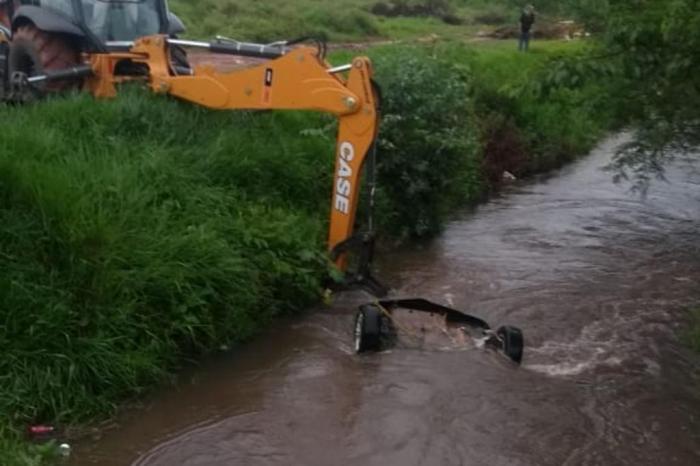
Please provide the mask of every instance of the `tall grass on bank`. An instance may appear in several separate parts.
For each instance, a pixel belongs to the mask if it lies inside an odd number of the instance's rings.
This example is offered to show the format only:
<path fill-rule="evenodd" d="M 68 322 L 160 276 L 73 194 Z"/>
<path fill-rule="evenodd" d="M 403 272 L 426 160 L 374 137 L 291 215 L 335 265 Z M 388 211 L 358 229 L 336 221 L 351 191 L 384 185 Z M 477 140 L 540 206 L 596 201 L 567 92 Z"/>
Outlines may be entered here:
<path fill-rule="evenodd" d="M 512 150 L 509 155 L 508 147 L 486 145 L 485 160 L 487 164 L 503 164 L 502 168 L 521 176 L 555 168 L 590 150 L 605 132 L 617 124 L 619 109 L 622 104 L 616 100 L 614 91 L 617 81 L 603 76 L 598 80 L 590 80 L 573 87 L 562 86 L 546 94 L 535 91 L 543 81 L 551 80 L 551 74 L 556 67 L 552 64 L 561 57 L 580 56 L 583 61 L 591 54 L 590 45 L 584 41 L 570 42 L 534 42 L 530 53 L 519 53 L 512 42 L 497 42 L 474 48 L 471 60 L 474 80 L 474 94 L 477 111 L 483 118 L 482 132 L 493 139 L 511 141 Z"/>
<path fill-rule="evenodd" d="M 307 0 L 291 2 L 262 1 L 250 2 L 239 0 L 203 0 L 196 2 L 185 0 L 170 0 L 170 8 L 182 18 L 188 27 L 188 34 L 197 37 L 212 37 L 219 34 L 239 39 L 269 41 L 285 38 L 290 39 L 307 35 L 324 36 L 337 40 L 343 40 L 378 36 L 378 28 L 376 20 L 367 10 L 370 0 L 344 0 L 341 5 L 330 0 L 316 1 Z"/>
<path fill-rule="evenodd" d="M 204 38 L 222 35 L 242 40 L 269 41 L 307 36 L 322 37 L 335 41 L 366 41 L 379 38 L 409 40 L 435 35 L 446 38 L 463 39 L 471 37 L 485 24 L 499 24 L 505 21 L 515 24 L 519 8 L 508 4 L 508 0 L 341 0 L 296 0 L 292 2 L 281 2 L 274 0 L 258 0 L 254 2 L 239 0 L 169 0 L 170 8 L 183 19 L 188 28 L 187 34 L 191 37 Z M 371 13 L 389 9 L 402 13 L 388 16 Z M 445 17 L 451 17 L 451 21 L 445 21 Z M 411 9 L 421 13 L 410 13 Z"/>
<path fill-rule="evenodd" d="M 334 145 L 320 137 L 299 135 L 315 118 L 307 115 L 215 113 L 137 92 L 128 92 L 111 102 L 96 102 L 86 95 L 22 108 L 4 108 L 0 114 L 3 135 L 0 145 L 0 345 L 5 350 L 0 365 L 0 411 L 20 421 L 73 421 L 104 413 L 118 400 L 152 385 L 179 359 L 246 338 L 277 314 L 305 308 L 316 300 L 325 267 L 323 218 L 315 213 L 327 204 Z"/>
<path fill-rule="evenodd" d="M 518 53 L 515 42 L 507 41 L 469 45 L 451 42 L 425 46 L 382 46 L 366 50 L 374 62 L 385 97 L 379 147 L 379 221 L 385 230 L 399 237 L 428 237 L 439 231 L 446 217 L 456 206 L 473 203 L 501 185 L 505 171 L 520 177 L 556 168 L 586 152 L 616 123 L 621 103 L 614 98 L 615 81 L 608 78 L 584 83 L 575 88 L 559 88 L 544 96 L 531 90 L 548 77 L 552 61 L 561 56 L 587 53 L 587 43 L 535 42 L 530 53 Z M 349 59 L 350 52 L 336 52 L 336 59 Z"/>

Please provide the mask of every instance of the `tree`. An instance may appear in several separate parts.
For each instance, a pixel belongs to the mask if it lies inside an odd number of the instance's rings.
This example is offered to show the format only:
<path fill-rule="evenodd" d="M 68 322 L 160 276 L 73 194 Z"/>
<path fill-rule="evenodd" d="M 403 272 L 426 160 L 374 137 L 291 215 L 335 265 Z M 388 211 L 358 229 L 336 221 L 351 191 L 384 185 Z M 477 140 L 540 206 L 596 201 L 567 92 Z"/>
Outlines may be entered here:
<path fill-rule="evenodd" d="M 600 30 L 598 42 L 585 54 L 565 57 L 550 65 L 547 75 L 537 84 L 539 88 L 558 87 L 574 87 L 588 79 L 600 80 L 603 72 L 614 84 L 611 88 L 611 101 L 621 102 L 624 121 L 634 134 L 633 140 L 619 151 L 610 167 L 616 174 L 616 179 L 633 179 L 637 188 L 646 189 L 652 178 L 663 176 L 664 166 L 676 156 L 690 154 L 700 146 L 700 0 L 565 0 L 560 7 L 575 15 L 587 25 Z"/>
<path fill-rule="evenodd" d="M 614 159 L 613 166 L 618 172 L 618 177 L 634 177 L 640 186 L 645 187 L 653 176 L 662 176 L 664 164 L 677 156 L 690 153 L 700 146 L 700 29 L 700 0 L 610 0 L 611 14 L 605 38 L 605 50 L 615 61 L 624 84 L 627 116 L 635 137 L 633 141 L 625 146 Z"/>

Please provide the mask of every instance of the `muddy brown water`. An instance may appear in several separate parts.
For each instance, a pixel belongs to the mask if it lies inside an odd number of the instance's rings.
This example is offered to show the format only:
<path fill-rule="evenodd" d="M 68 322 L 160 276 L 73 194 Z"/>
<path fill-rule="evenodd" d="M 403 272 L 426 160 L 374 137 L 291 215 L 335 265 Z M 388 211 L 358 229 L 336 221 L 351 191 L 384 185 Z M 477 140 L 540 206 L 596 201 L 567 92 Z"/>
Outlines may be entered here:
<path fill-rule="evenodd" d="M 144 407 L 122 415 L 116 429 L 105 432 L 101 440 L 84 439 L 74 446 L 72 465 L 198 466 L 244 465 L 700 465 L 700 357 L 686 349 L 680 340 L 686 308 L 700 302 L 700 175 L 689 166 L 676 166 L 667 173 L 671 184 L 658 183 L 645 201 L 627 191 L 626 187 L 613 185 L 600 169 L 610 158 L 616 139 L 610 139 L 588 157 L 548 177 L 514 186 L 474 212 L 465 212 L 451 222 L 442 236 L 427 246 L 409 248 L 381 259 L 379 274 L 396 287 L 395 296 L 419 296 L 471 310 L 494 325 L 510 323 L 524 329 L 527 344 L 523 366 L 517 367 L 498 354 L 472 346 L 444 348 L 404 345 L 387 352 L 359 357 L 352 354 L 351 329 L 355 306 L 369 298 L 361 293 L 339 295 L 333 306 L 291 322 L 279 323 L 251 344 L 183 376 L 180 384 L 145 403 Z"/>

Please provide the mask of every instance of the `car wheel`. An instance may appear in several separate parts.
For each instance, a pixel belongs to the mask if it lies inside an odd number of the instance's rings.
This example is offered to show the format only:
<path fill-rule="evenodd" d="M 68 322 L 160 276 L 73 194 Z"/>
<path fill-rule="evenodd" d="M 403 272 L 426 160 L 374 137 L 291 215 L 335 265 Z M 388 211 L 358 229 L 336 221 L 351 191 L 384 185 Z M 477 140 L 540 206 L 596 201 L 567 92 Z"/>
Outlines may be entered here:
<path fill-rule="evenodd" d="M 503 326 L 496 331 L 503 344 L 503 351 L 509 358 L 518 364 L 520 364 L 522 360 L 524 349 L 524 339 L 522 331 L 518 328 L 510 326 Z"/>
<path fill-rule="evenodd" d="M 354 330 L 354 349 L 356 353 L 361 353 L 369 351 L 379 351 L 381 344 L 382 312 L 376 305 L 365 305 L 360 307 L 355 319 Z"/>

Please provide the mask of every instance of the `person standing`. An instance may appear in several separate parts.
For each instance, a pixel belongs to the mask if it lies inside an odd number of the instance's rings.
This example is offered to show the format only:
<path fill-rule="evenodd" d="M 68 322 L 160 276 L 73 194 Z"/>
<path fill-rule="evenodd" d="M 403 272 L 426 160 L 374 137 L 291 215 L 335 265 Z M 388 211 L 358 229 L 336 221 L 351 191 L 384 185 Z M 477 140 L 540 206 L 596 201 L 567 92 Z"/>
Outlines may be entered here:
<path fill-rule="evenodd" d="M 521 30 L 519 42 L 519 51 L 526 51 L 529 49 L 529 45 L 531 29 L 535 21 L 535 11 L 533 5 L 527 5 L 523 10 L 520 19 L 520 26 Z"/>

